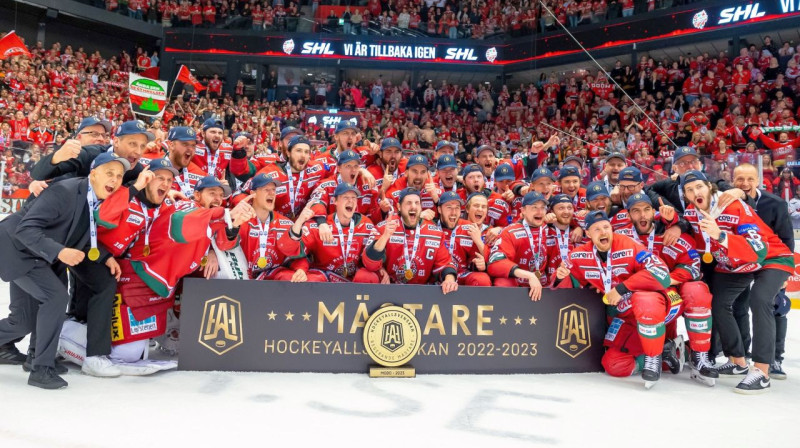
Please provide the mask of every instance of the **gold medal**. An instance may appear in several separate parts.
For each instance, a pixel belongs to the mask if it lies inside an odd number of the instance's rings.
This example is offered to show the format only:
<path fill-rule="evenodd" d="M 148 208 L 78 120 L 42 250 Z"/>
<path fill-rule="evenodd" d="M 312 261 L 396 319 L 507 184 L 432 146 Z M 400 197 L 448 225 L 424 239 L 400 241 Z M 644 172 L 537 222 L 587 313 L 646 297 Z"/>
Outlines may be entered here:
<path fill-rule="evenodd" d="M 405 272 L 405 279 L 409 281 L 412 280 L 414 275 L 411 269 L 406 269 Z"/>
<path fill-rule="evenodd" d="M 203 268 L 204 267 L 208 264 L 208 258 L 207 256 L 203 256 L 201 259 L 200 264 Z"/>
<path fill-rule="evenodd" d="M 348 276 L 348 270 L 346 266 L 343 269 L 343 277 L 347 278 Z"/>
<path fill-rule="evenodd" d="M 542 273 L 539 271 L 535 271 L 534 273 L 536 277 L 536 278 L 540 280 L 542 276 Z"/>
<path fill-rule="evenodd" d="M 713 257 L 711 253 L 707 252 L 705 253 L 704 253 L 702 257 L 702 261 L 707 264 L 712 262 L 713 261 Z"/>
<path fill-rule="evenodd" d="M 145 257 L 149 256 L 151 252 L 150 247 L 149 245 L 145 245 L 143 249 L 143 254 Z"/>
<path fill-rule="evenodd" d="M 610 305 L 609 300 L 608 302 L 607 294 L 604 294 L 602 298 L 603 303 L 607 304 L 605 305 Z"/>
<path fill-rule="evenodd" d="M 88 252 L 88 256 L 89 260 L 93 261 L 97 261 L 98 260 L 100 256 L 100 252 L 98 248 L 94 247 L 92 247 Z"/>
<path fill-rule="evenodd" d="M 267 260 L 265 257 L 261 257 L 257 260 L 257 264 L 258 268 L 262 269 L 266 267 L 267 265 Z"/>

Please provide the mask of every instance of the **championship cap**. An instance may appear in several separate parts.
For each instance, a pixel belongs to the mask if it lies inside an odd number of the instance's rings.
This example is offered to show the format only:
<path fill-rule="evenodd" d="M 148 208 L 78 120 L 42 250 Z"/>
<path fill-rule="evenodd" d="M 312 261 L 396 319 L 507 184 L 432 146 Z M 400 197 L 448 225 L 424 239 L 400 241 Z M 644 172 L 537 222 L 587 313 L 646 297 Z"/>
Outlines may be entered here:
<path fill-rule="evenodd" d="M 168 158 L 160 158 L 159 159 L 155 159 L 150 162 L 149 166 L 149 170 L 154 172 L 160 170 L 166 170 L 171 172 L 175 177 L 179 176 L 179 173 L 177 169 L 176 170 Z"/>
<path fill-rule="evenodd" d="M 381 152 L 382 151 L 389 148 L 395 147 L 401 149 L 402 149 L 402 146 L 399 140 L 395 138 L 390 137 L 382 140 L 380 148 Z"/>
<path fill-rule="evenodd" d="M 642 172 L 637 168 L 632 166 L 630 166 L 621 170 L 619 174 L 619 181 L 625 181 L 636 182 L 638 183 L 643 182 Z"/>
<path fill-rule="evenodd" d="M 346 193 L 350 192 L 354 192 L 358 198 L 360 196 L 359 191 L 354 185 L 344 182 L 340 182 L 337 186 L 334 192 L 333 196 L 338 197 Z"/>
<path fill-rule="evenodd" d="M 398 199 L 398 203 L 402 203 L 405 198 L 410 195 L 415 195 L 419 197 L 421 197 L 421 195 L 420 191 L 414 188 L 408 187 L 400 191 Z"/>
<path fill-rule="evenodd" d="M 360 163 L 361 161 L 361 155 L 352 150 L 345 150 L 339 154 L 337 161 L 337 166 L 340 166 L 352 161 L 356 161 Z"/>
<path fill-rule="evenodd" d="M 214 128 L 217 128 L 221 130 L 224 130 L 224 125 L 222 120 L 217 118 L 210 118 L 206 120 L 205 120 L 202 126 L 203 131 Z"/>
<path fill-rule="evenodd" d="M 421 165 L 427 168 L 428 166 L 428 158 L 421 154 L 417 154 L 410 157 L 407 162 L 406 169 L 410 169 L 412 167 L 417 165 Z"/>
<path fill-rule="evenodd" d="M 585 227 L 587 230 L 594 224 L 598 222 L 605 221 L 610 221 L 607 215 L 604 211 L 600 210 L 596 210 L 588 213 L 585 218 Z"/>
<path fill-rule="evenodd" d="M 167 140 L 172 141 L 196 141 L 196 133 L 194 129 L 190 127 L 184 126 L 180 126 L 171 128 L 168 133 Z"/>
<path fill-rule="evenodd" d="M 351 120 L 341 120 L 336 126 L 335 130 L 335 134 L 337 134 L 345 130 L 351 129 L 354 130 L 358 131 L 358 127 L 356 123 Z"/>
<path fill-rule="evenodd" d="M 305 144 L 311 146 L 310 142 L 305 136 L 301 135 L 295 135 L 289 140 L 288 144 L 288 148 L 291 152 L 291 149 L 295 146 L 299 144 Z"/>
<path fill-rule="evenodd" d="M 628 197 L 626 205 L 628 209 L 632 208 L 635 204 L 640 203 L 644 203 L 648 204 L 652 206 L 653 204 L 650 198 L 644 193 L 640 192 L 632 195 Z"/>
<path fill-rule="evenodd" d="M 672 159 L 672 163 L 674 164 L 681 158 L 685 156 L 693 156 L 698 157 L 697 152 L 692 148 L 687 146 L 683 146 L 677 148 L 674 153 Z"/>
<path fill-rule="evenodd" d="M 131 120 L 122 123 L 117 129 L 115 133 L 115 137 L 120 137 L 128 135 L 142 134 L 146 136 L 149 142 L 155 141 L 155 136 L 151 132 L 147 131 L 145 123 L 140 120 Z"/>
<path fill-rule="evenodd" d="M 109 121 L 103 120 L 98 119 L 94 117 L 87 117 L 81 121 L 77 131 L 79 133 L 85 128 L 91 126 L 98 125 L 102 125 L 107 133 L 111 132 L 112 125 Z"/>
<path fill-rule="evenodd" d="M 598 197 L 604 196 L 610 198 L 610 194 L 607 189 L 605 183 L 601 181 L 595 181 L 590 183 L 587 187 L 586 192 L 586 197 L 587 201 L 591 201 Z"/>
<path fill-rule="evenodd" d="M 280 133 L 280 139 L 282 140 L 290 136 L 297 135 L 302 135 L 302 132 L 298 129 L 292 126 L 287 126 L 282 129 Z"/>
<path fill-rule="evenodd" d="M 440 195 L 438 205 L 441 206 L 451 201 L 458 201 L 460 205 L 463 205 L 463 202 L 457 192 L 450 191 L 446 191 Z"/>
<path fill-rule="evenodd" d="M 558 194 L 551 197 L 549 202 L 549 206 L 552 208 L 554 206 L 558 204 L 567 203 L 571 205 L 574 205 L 572 199 L 566 194 L 561 193 L 563 194 Z"/>
<path fill-rule="evenodd" d="M 112 162 L 118 162 L 122 164 L 125 172 L 131 169 L 130 162 L 124 158 L 118 157 L 114 154 L 109 152 L 103 152 L 94 159 L 91 164 L 91 171 L 105 164 Z"/>
<path fill-rule="evenodd" d="M 456 160 L 452 155 L 448 154 L 444 154 L 439 157 L 437 161 L 437 167 L 436 165 L 437 170 L 440 170 L 448 168 L 457 168 L 457 164 Z"/>
<path fill-rule="evenodd" d="M 547 201 L 543 195 L 535 191 L 531 191 L 526 194 L 523 198 L 522 203 L 523 206 L 533 205 L 537 202 L 544 202 L 547 206 Z"/>
<path fill-rule="evenodd" d="M 512 166 L 504 163 L 499 165 L 496 169 L 494 173 L 494 177 L 496 181 L 515 180 L 515 176 Z"/>
<path fill-rule="evenodd" d="M 282 184 L 276 177 L 272 177 L 264 173 L 260 173 L 251 179 L 249 188 L 251 192 L 263 187 L 271 183 L 278 187 Z"/>
<path fill-rule="evenodd" d="M 680 179 L 680 185 L 682 189 L 686 185 L 684 184 L 690 183 L 695 181 L 699 181 L 708 182 L 707 178 L 702 172 L 695 170 L 690 170 L 683 175 Z"/>
<path fill-rule="evenodd" d="M 198 182 L 195 187 L 195 191 L 200 191 L 207 188 L 212 188 L 217 187 L 222 188 L 224 197 L 229 197 L 232 193 L 230 186 L 221 183 L 215 176 L 211 175 L 202 178 Z"/>
<path fill-rule="evenodd" d="M 561 180 L 567 177 L 576 177 L 581 178 L 580 172 L 577 167 L 572 166 L 568 166 L 564 165 L 559 171 L 558 179 Z"/>

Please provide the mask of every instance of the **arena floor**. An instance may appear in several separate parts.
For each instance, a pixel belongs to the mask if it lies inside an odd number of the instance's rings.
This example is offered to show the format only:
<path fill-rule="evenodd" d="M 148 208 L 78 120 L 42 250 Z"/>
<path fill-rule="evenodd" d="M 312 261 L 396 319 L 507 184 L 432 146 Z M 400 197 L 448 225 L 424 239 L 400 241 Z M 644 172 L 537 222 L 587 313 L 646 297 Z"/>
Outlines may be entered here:
<path fill-rule="evenodd" d="M 366 375 L 233 373 L 227 372 L 161 372 L 150 377 L 92 378 L 74 368 L 64 377 L 71 385 L 65 390 L 45 391 L 26 385 L 27 375 L 17 366 L 0 366 L 0 444 L 5 448 L 39 447 L 244 446 L 371 446 L 390 447 L 431 446 L 536 446 L 590 447 L 608 446 L 675 447 L 690 441 L 694 447 L 721 444 L 734 447 L 796 446 L 800 429 L 795 423 L 800 399 L 800 316 L 800 310 L 791 312 L 785 367 L 788 381 L 773 381 L 771 393 L 759 396 L 742 396 L 732 392 L 735 379 L 721 379 L 715 388 L 706 388 L 690 380 L 687 371 L 677 377 L 666 373 L 658 385 L 646 392 L 639 377 L 620 380 L 600 374 L 454 376 L 432 375 L 409 380 L 395 379 L 370 380 Z M 0 284 L 0 316 L 7 314 L 8 284 Z"/>

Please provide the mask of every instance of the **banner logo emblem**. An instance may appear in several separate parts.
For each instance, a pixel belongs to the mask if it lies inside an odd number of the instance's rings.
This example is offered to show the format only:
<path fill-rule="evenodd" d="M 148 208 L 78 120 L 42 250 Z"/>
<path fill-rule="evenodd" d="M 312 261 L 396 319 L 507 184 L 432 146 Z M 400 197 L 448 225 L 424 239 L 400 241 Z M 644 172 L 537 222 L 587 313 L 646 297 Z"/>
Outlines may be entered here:
<path fill-rule="evenodd" d="M 222 296 L 205 301 L 201 330 L 198 342 L 218 355 L 222 355 L 243 343 L 241 308 L 240 302 L 225 296 Z"/>
<path fill-rule="evenodd" d="M 584 308 L 574 304 L 560 309 L 559 315 L 558 326 L 556 341 L 556 347 L 569 356 L 575 358 L 591 347 L 588 311 Z"/>
<path fill-rule="evenodd" d="M 421 328 L 414 314 L 402 307 L 390 305 L 380 308 L 372 314 L 366 323 L 363 338 L 365 350 L 372 360 L 383 367 L 394 367 L 401 366 L 407 363 L 416 355 L 421 343 Z"/>

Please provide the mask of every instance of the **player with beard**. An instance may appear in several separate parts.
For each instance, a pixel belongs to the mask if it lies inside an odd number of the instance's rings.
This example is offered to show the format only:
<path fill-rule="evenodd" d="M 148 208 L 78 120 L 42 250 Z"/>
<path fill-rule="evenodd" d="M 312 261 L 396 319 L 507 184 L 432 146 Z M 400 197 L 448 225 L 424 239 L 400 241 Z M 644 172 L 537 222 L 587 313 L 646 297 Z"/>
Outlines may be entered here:
<path fill-rule="evenodd" d="M 171 128 L 167 137 L 167 144 L 169 149 L 168 156 L 170 163 L 179 172 L 175 177 L 172 189 L 180 192 L 187 198 L 192 197 L 194 192 L 194 188 L 199 180 L 206 176 L 206 173 L 198 166 L 193 161 L 197 144 L 195 131 L 190 127 L 181 126 Z"/>
<path fill-rule="evenodd" d="M 440 281 L 443 294 L 447 294 L 458 289 L 456 268 L 446 246 L 442 244 L 444 232 L 435 224 L 422 218 L 421 193 L 413 188 L 405 188 L 398 196 L 398 204 L 399 217 L 392 213 L 376 227 L 380 235 L 367 250 L 363 261 L 366 268 L 373 271 L 385 268 L 392 283 L 411 284 L 431 284 Z"/>
<path fill-rule="evenodd" d="M 490 251 L 488 267 L 488 273 L 493 279 L 494 286 L 509 287 L 522 287 L 529 286 L 529 297 L 535 301 L 541 300 L 542 286 L 548 282 L 546 273 L 547 267 L 546 226 L 544 220 L 547 210 L 547 201 L 539 192 L 529 192 L 524 196 L 521 210 L 522 220 L 510 225 L 503 229 Z"/>
<path fill-rule="evenodd" d="M 336 282 L 379 283 L 378 271 L 380 267 L 366 262 L 365 251 L 377 235 L 375 228 L 371 220 L 357 212 L 359 190 L 349 183 L 339 183 L 334 192 L 336 211 L 327 216 L 326 224 L 334 229 L 332 241 L 326 242 L 321 237 L 318 223 L 309 220 L 315 215 L 311 206 L 306 207 L 290 229 L 278 242 L 278 249 L 286 256 L 292 258 L 300 258 L 295 264 L 298 272 L 305 271 L 309 282 Z"/>
<path fill-rule="evenodd" d="M 475 286 L 492 286 L 492 281 L 486 272 L 486 265 L 484 255 L 484 244 L 482 240 L 480 226 L 461 218 L 462 202 L 458 194 L 452 191 L 447 191 L 440 196 L 439 207 L 440 218 L 437 222 L 443 232 L 443 241 L 457 268 L 458 283 L 462 285 Z M 453 157 L 446 154 L 444 157 Z"/>
<path fill-rule="evenodd" d="M 405 172 L 407 160 L 403 158 L 402 147 L 401 143 L 395 138 L 385 138 L 381 143 L 380 150 L 374 163 L 368 165 L 368 170 L 376 180 L 376 185 L 383 196 L 396 180 Z"/>
<path fill-rule="evenodd" d="M 409 188 L 416 190 L 420 195 L 420 205 L 422 208 L 422 214 L 420 218 L 426 220 L 433 220 L 436 216 L 436 205 L 442 192 L 434 183 L 433 178 L 428 170 L 428 159 L 423 155 L 412 155 L 408 160 L 405 175 L 397 179 L 386 192 L 386 198 L 392 200 L 395 208 L 399 207 L 400 197 L 402 192 Z"/>
<path fill-rule="evenodd" d="M 441 191 L 447 191 L 456 192 L 458 187 L 457 182 L 457 169 L 458 165 L 454 156 L 450 154 L 444 154 L 436 158 L 437 162 L 436 166 L 437 172 L 433 179 L 434 183 L 438 186 Z"/>
<path fill-rule="evenodd" d="M 498 165 L 504 163 L 512 166 L 515 175 L 515 179 L 520 180 L 525 179 L 525 167 L 523 162 L 518 159 L 498 159 L 496 156 L 496 150 L 493 146 L 487 145 L 481 145 L 474 150 L 474 158 L 477 164 L 482 168 L 483 172 L 487 179 L 487 188 L 494 189 L 494 172 Z M 529 154 L 537 156 L 539 163 L 543 160 L 543 150 L 560 143 L 559 137 L 553 134 L 545 144 L 539 141 L 533 142 L 530 149 Z"/>
<path fill-rule="evenodd" d="M 359 175 L 361 169 L 359 154 L 351 150 L 346 150 L 339 153 L 337 165 L 337 173 L 321 182 L 312 193 L 309 202 L 311 204 L 319 225 L 321 234 L 327 233 L 329 236 L 332 229 L 325 224 L 325 217 L 336 211 L 336 198 L 334 193 L 338 185 L 342 183 L 354 185 L 359 192 L 357 212 L 373 221 L 382 219 L 381 211 L 379 207 L 378 191 L 374 188 L 370 188 Z M 323 241 L 330 242 L 330 237 L 323 237 Z M 324 227 L 328 227 L 325 231 Z"/>
<path fill-rule="evenodd" d="M 230 165 L 230 172 L 240 180 L 245 180 L 251 176 L 251 173 L 259 172 L 269 164 L 286 164 L 286 159 L 285 155 L 288 154 L 288 144 L 292 137 L 303 135 L 301 131 L 292 126 L 288 126 L 281 129 L 277 152 L 269 154 L 261 154 L 252 156 L 248 158 L 248 149 L 245 140 L 234 139 Z"/>
<path fill-rule="evenodd" d="M 224 126 L 222 120 L 214 118 L 209 118 L 202 124 L 202 142 L 197 145 L 192 161 L 207 175 L 213 175 L 219 179 L 225 179 L 227 169 L 231 159 L 231 153 L 232 149 L 230 145 L 224 142 Z"/>
<path fill-rule="evenodd" d="M 286 217 L 275 211 L 277 189 L 280 185 L 279 181 L 262 173 L 251 179 L 250 185 L 250 197 L 255 215 L 251 219 L 241 225 L 239 229 L 239 243 L 247 260 L 250 279 L 302 282 L 307 280 L 306 273 L 302 270 L 298 270 L 294 263 L 290 263 L 286 256 L 278 250 L 278 242 L 294 223 Z"/>
<path fill-rule="evenodd" d="M 547 228 L 545 233 L 547 250 L 547 275 L 551 282 L 555 279 L 555 273 L 562 261 L 568 261 L 569 255 L 576 245 L 585 243 L 583 229 L 578 225 L 574 215 L 575 211 L 573 200 L 567 195 L 562 193 L 553 196 L 549 202 L 550 212 L 546 216 Z"/>
<path fill-rule="evenodd" d="M 662 360 L 669 366 L 672 373 L 679 373 L 682 369 L 684 353 L 683 340 L 677 336 L 677 317 L 683 315 L 691 349 L 691 377 L 708 386 L 713 386 L 718 375 L 708 360 L 712 328 L 711 313 L 711 305 L 712 297 L 707 284 L 701 280 L 700 259 L 693 237 L 686 233 L 682 233 L 674 244 L 666 245 L 664 234 L 666 229 L 663 223 L 655 219 L 656 211 L 650 198 L 642 193 L 636 193 L 625 200 L 640 243 L 646 246 L 647 250 L 665 262 L 670 272 L 671 285 L 667 290 L 667 295 L 670 300 L 670 309 L 665 320 L 667 338 L 662 355 Z M 635 362 L 633 358 L 641 351 L 639 346 L 625 345 L 626 350 L 622 350 L 615 366 L 623 368 L 619 373 L 623 376 Z M 627 333 L 633 333 L 632 322 L 626 321 L 623 325 L 631 325 Z M 613 344 L 616 339 L 607 337 L 605 339 Z M 616 337 L 626 333 L 620 328 Z M 627 338 L 619 338 L 624 345 Z M 611 328 L 620 327 L 612 323 Z"/>
<path fill-rule="evenodd" d="M 790 250 L 794 251 L 794 236 L 792 224 L 786 202 L 779 197 L 758 188 L 758 169 L 750 163 L 743 163 L 734 168 L 733 186 L 743 190 L 748 197 L 748 204 L 752 205 L 757 214 L 769 228 L 773 230 L 781 240 Z M 782 296 L 786 291 L 776 297 L 776 310 L 775 314 L 777 338 L 775 360 L 770 367 L 770 378 L 781 379 L 786 379 L 786 374 L 782 369 L 782 365 L 787 328 L 787 320 L 786 315 L 778 312 L 780 301 L 784 300 Z M 733 311 L 742 334 L 743 346 L 747 348 L 750 346 L 749 290 L 747 290 L 734 302 Z"/>
<path fill-rule="evenodd" d="M 342 120 L 337 125 L 333 136 L 334 144 L 320 150 L 312 155 L 312 159 L 318 161 L 331 165 L 335 165 L 339 154 L 344 151 L 349 150 L 359 153 L 364 163 L 369 164 L 373 161 L 375 153 L 379 151 L 378 145 L 362 139 L 362 134 L 354 120 Z M 373 178 L 369 183 L 375 183 Z"/>
<path fill-rule="evenodd" d="M 480 193 L 487 197 L 488 203 L 488 210 L 485 219 L 485 224 L 489 225 L 490 229 L 486 232 L 486 244 L 491 246 L 504 227 L 508 225 L 508 215 L 510 211 L 510 206 L 505 201 L 501 195 L 486 188 L 486 180 L 483 169 L 474 163 L 465 167 L 462 171 L 463 187 L 458 190 L 460 197 L 464 200 L 474 193 Z"/>
<path fill-rule="evenodd" d="M 594 180 L 603 182 L 609 192 L 618 184 L 620 172 L 627 166 L 627 160 L 625 154 L 614 152 L 608 155 L 605 159 L 605 163 L 602 171 L 598 175 Z"/>
<path fill-rule="evenodd" d="M 570 254 L 569 263 L 562 263 L 555 274 L 558 288 L 575 288 L 588 286 L 604 293 L 603 300 L 608 306 L 609 316 L 635 321 L 644 357 L 626 372 L 614 367 L 619 355 L 617 350 L 609 350 L 603 355 L 602 363 L 608 373 L 628 376 L 641 371 L 647 389 L 651 388 L 660 378 L 665 330 L 664 322 L 670 307 L 665 291 L 670 285 L 669 270 L 665 263 L 632 238 L 614 232 L 610 220 L 603 210 L 593 210 L 586 217 L 586 232 L 591 241 L 575 248 Z"/>
<path fill-rule="evenodd" d="M 610 194 L 602 181 L 593 181 L 587 187 L 587 208 L 575 214 L 581 226 L 585 229 L 583 221 L 590 211 L 603 211 L 606 215 L 611 217 L 610 221 L 615 232 L 626 235 L 630 237 L 635 237 L 635 230 L 630 220 L 627 216 L 627 212 L 623 212 L 621 208 L 612 204 Z M 625 218 L 619 221 L 618 216 Z"/>
<path fill-rule="evenodd" d="M 716 368 L 720 375 L 747 375 L 734 390 L 739 393 L 750 394 L 766 392 L 770 388 L 769 369 L 775 357 L 776 330 L 774 315 L 774 297 L 794 270 L 793 253 L 747 204 L 740 200 L 723 207 L 719 203 L 721 195 L 702 173 L 693 170 L 684 174 L 681 178 L 684 195 L 689 204 L 684 215 L 693 226 L 696 242 L 705 262 L 717 261 L 711 287 L 713 296 L 712 315 L 728 362 Z M 753 369 L 748 368 L 740 332 L 732 311 L 733 301 L 749 287 L 753 325 Z"/>

